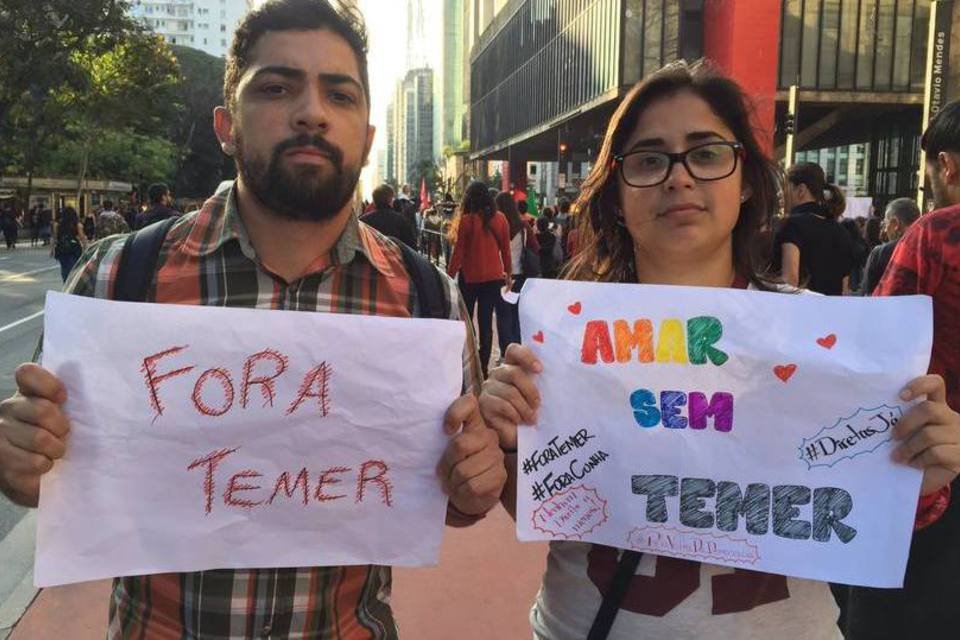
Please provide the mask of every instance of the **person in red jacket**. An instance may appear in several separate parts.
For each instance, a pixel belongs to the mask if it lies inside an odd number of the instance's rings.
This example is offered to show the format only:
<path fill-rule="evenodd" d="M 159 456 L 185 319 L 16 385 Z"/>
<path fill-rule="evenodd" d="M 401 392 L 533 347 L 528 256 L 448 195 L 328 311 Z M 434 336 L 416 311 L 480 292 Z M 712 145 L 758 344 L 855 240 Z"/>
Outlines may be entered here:
<path fill-rule="evenodd" d="M 510 236 L 509 224 L 504 214 L 498 211 L 486 185 L 480 182 L 472 182 L 465 190 L 461 207 L 462 214 L 456 241 L 448 268 L 448 273 L 452 278 L 460 272 L 459 284 L 470 317 L 474 316 L 474 310 L 479 303 L 478 319 L 481 363 L 485 378 L 492 348 L 492 325 L 493 311 L 504 287 L 512 287 Z"/>

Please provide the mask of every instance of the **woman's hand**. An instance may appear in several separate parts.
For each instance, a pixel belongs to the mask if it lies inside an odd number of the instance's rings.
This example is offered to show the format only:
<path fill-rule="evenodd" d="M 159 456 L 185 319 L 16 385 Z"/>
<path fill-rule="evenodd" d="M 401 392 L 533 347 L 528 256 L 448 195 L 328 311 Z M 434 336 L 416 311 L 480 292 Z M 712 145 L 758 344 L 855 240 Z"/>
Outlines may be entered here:
<path fill-rule="evenodd" d="M 507 451 L 514 451 L 517 446 L 517 428 L 520 423 L 531 425 L 537 421 L 537 410 L 540 405 L 540 396 L 534 380 L 534 375 L 542 372 L 542 365 L 530 349 L 519 344 L 510 344 L 506 351 L 503 364 L 492 369 L 488 378 L 484 383 L 480 399 L 480 410 L 486 424 L 498 433 L 501 448 Z"/>
<path fill-rule="evenodd" d="M 912 380 L 899 396 L 904 400 L 910 400 L 926 395 L 925 400 L 912 407 L 899 421 L 894 429 L 894 437 L 904 442 L 894 451 L 894 459 L 924 471 L 921 495 L 931 494 L 952 482 L 960 472 L 960 415 L 946 404 L 946 390 L 943 378 L 938 375 L 925 375 Z"/>

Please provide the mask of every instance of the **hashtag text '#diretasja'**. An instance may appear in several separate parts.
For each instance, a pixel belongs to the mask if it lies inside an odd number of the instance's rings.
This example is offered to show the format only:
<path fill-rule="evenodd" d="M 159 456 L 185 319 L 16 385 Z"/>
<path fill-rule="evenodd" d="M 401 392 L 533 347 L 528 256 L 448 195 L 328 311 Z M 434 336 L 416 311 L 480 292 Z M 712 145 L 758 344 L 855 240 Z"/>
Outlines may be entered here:
<path fill-rule="evenodd" d="M 590 439 L 594 439 L 595 435 L 590 435 L 586 429 L 581 429 L 574 434 L 562 440 L 560 436 L 552 438 L 544 450 L 534 449 L 531 455 L 523 460 L 521 468 L 523 473 L 527 475 L 544 467 L 551 462 L 559 459 L 577 449 L 584 447 Z"/>

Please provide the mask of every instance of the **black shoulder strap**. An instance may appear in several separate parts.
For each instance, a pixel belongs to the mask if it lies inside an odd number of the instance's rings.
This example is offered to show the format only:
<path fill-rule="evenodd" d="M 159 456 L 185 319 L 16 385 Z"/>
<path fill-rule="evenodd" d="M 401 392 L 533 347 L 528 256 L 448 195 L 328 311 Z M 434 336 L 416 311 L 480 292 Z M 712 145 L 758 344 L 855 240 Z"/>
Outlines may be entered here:
<path fill-rule="evenodd" d="M 118 267 L 113 299 L 121 301 L 138 302 L 145 302 L 150 284 L 153 277 L 162 244 L 170 229 L 176 222 L 178 218 L 168 218 L 132 233 L 125 239 Z"/>
<path fill-rule="evenodd" d="M 600 606 L 586 640 L 606 640 L 613 625 L 630 582 L 635 574 L 642 554 L 631 550 L 623 550 L 614 575 Z"/>
<path fill-rule="evenodd" d="M 436 267 L 429 261 L 400 240 L 394 240 L 401 250 L 405 266 L 417 293 L 417 298 L 420 309 L 420 317 L 438 319 L 450 319 L 450 301 L 444 291 L 446 284 Z"/>

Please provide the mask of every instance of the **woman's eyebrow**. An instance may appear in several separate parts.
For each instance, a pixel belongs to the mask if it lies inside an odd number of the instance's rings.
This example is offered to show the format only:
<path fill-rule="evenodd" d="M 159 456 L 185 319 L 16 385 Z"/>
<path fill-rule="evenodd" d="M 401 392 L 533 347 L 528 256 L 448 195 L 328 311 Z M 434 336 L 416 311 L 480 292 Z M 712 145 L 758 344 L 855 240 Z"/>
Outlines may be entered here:
<path fill-rule="evenodd" d="M 686 134 L 685 139 L 689 142 L 695 142 L 713 139 L 726 139 L 722 135 L 714 131 L 706 130 L 702 131 L 696 131 Z M 630 146 L 626 153 L 633 151 L 639 148 L 660 147 L 666 146 L 663 138 L 652 137 L 640 139 Z"/>
<path fill-rule="evenodd" d="M 687 141 L 699 141 L 709 139 L 726 139 L 721 134 L 710 130 L 703 131 L 699 131 L 688 133 L 686 137 Z"/>

